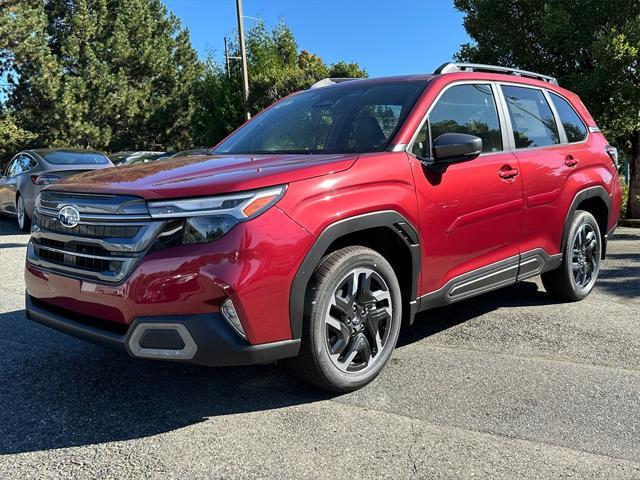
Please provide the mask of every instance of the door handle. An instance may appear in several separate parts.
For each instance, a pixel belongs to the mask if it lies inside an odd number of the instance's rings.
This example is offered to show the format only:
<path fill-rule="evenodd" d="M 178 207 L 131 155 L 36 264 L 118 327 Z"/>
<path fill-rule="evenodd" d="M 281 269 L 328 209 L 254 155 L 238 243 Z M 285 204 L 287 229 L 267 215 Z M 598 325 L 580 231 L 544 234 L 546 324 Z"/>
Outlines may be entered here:
<path fill-rule="evenodd" d="M 515 177 L 519 174 L 518 170 L 511 167 L 512 166 L 504 165 L 499 171 L 499 176 L 503 179 L 511 179 Z"/>
<path fill-rule="evenodd" d="M 567 155 L 564 162 L 566 166 L 570 167 L 574 167 L 575 166 L 579 163 L 578 159 L 575 158 L 571 155 Z"/>

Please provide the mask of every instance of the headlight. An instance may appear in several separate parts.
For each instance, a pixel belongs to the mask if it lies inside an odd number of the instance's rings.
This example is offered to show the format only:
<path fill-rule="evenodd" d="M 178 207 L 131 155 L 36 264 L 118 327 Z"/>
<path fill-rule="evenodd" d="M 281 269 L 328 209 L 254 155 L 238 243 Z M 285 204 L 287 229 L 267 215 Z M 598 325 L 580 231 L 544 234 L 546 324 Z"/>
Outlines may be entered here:
<path fill-rule="evenodd" d="M 148 203 L 149 215 L 155 219 L 166 219 L 167 223 L 159 236 L 154 249 L 161 249 L 171 246 L 210 242 L 220 238 L 240 222 L 254 218 L 273 206 L 282 196 L 285 191 L 285 186 L 278 186 L 260 190 L 227 195 L 180 200 L 158 201 Z"/>
<path fill-rule="evenodd" d="M 230 215 L 240 221 L 252 218 L 260 214 L 275 204 L 281 197 L 286 189 L 283 185 L 266 189 L 229 195 L 197 198 L 182 200 L 176 200 L 149 202 L 148 206 L 151 217 L 159 219 L 168 218 L 180 218 L 197 216 Z"/>

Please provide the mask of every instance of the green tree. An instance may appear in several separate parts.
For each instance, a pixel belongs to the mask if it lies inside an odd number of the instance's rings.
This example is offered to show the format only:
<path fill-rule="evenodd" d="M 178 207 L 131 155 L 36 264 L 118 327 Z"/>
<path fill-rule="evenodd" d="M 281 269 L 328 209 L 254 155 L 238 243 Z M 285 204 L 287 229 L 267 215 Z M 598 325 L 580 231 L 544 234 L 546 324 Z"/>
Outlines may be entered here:
<path fill-rule="evenodd" d="M 463 45 L 457 55 L 457 60 L 511 66 L 545 73 L 557 77 L 561 85 L 578 93 L 610 140 L 629 153 L 631 177 L 627 213 L 629 217 L 640 219 L 640 3 L 636 0 L 505 0 L 501 1 L 481 0 L 454 0 L 454 6 L 464 14 L 464 27 L 474 42 Z"/>
<path fill-rule="evenodd" d="M 334 78 L 363 78 L 368 76 L 367 72 L 363 69 L 356 63 L 348 63 L 344 61 L 339 61 L 331 66 L 329 73 L 329 77 Z"/>
<path fill-rule="evenodd" d="M 318 56 L 306 50 L 300 50 L 291 29 L 282 22 L 269 31 L 263 22 L 258 22 L 247 32 L 247 54 L 250 88 L 249 109 L 254 114 L 287 95 L 308 88 L 317 81 L 327 77 L 367 77 L 366 72 L 355 63 L 340 62 L 329 66 Z M 197 89 L 198 106 L 194 115 L 194 130 L 193 134 L 197 144 L 210 145 L 214 144 L 243 122 L 243 109 L 240 62 L 233 62 L 228 75 L 211 57 L 206 63 L 206 70 L 202 81 Z M 239 50 L 236 42 L 231 42 L 230 51 L 231 56 L 239 56 Z"/>
<path fill-rule="evenodd" d="M 0 175 L 4 168 L 14 153 L 25 145 L 32 141 L 35 136 L 34 134 L 23 129 L 16 125 L 13 115 L 7 113 L 0 116 Z"/>
<path fill-rule="evenodd" d="M 175 16 L 168 14 L 160 0 L 24 0 L 5 5 L 0 13 L 0 78 L 5 75 L 9 86 L 7 108 L 14 114 L 16 126 L 33 134 L 30 144 L 39 145 L 88 147 L 111 150 L 125 148 L 185 148 L 192 145 L 191 124 L 194 107 L 194 89 L 203 69 L 190 43 L 188 32 L 183 29 Z"/>

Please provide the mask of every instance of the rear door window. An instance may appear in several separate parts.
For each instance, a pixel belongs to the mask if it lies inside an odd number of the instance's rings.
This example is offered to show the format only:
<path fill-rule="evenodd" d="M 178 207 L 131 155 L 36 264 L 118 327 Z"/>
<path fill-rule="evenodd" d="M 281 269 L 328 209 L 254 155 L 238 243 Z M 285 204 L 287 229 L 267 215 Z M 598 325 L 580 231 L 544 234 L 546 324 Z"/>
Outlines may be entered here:
<path fill-rule="evenodd" d="M 550 107 L 542 91 L 538 89 L 503 85 L 501 87 L 506 101 L 513 130 L 516 148 L 531 148 L 559 144 L 560 140 L 556 123 Z"/>
<path fill-rule="evenodd" d="M 553 92 L 549 92 L 553 103 L 558 113 L 559 119 L 563 126 L 569 143 L 578 142 L 585 140 L 587 136 L 587 129 L 584 123 L 568 101 Z"/>

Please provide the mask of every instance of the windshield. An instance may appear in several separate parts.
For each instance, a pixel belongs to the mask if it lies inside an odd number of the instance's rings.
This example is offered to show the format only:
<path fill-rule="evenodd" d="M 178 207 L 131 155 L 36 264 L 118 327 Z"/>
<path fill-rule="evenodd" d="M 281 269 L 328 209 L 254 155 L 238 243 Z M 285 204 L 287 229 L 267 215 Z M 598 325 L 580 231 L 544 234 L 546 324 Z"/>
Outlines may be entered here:
<path fill-rule="evenodd" d="M 277 153 L 359 153 L 380 151 L 385 148 L 426 86 L 426 81 L 404 81 L 383 83 L 357 83 L 309 90 L 286 99 L 268 109 L 228 138 L 214 150 L 214 154 Z"/>
<path fill-rule="evenodd" d="M 53 151 L 41 154 L 41 155 L 47 163 L 58 165 L 102 165 L 110 163 L 110 160 L 104 155 L 94 152 L 82 152 L 60 151 Z"/>

